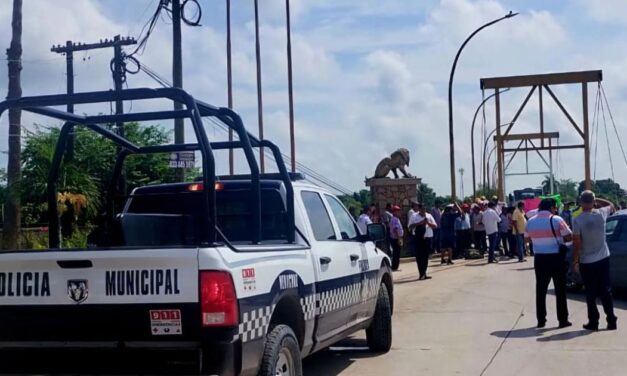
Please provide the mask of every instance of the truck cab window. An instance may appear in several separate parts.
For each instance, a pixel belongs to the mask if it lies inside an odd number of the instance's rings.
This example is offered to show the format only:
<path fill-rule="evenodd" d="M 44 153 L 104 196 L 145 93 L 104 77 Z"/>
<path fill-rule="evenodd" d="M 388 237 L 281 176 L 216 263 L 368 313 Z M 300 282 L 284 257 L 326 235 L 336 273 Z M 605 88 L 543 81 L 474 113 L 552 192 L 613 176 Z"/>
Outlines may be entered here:
<path fill-rule="evenodd" d="M 336 238 L 332 223 L 328 213 L 319 194 L 314 192 L 302 191 L 301 196 L 314 234 L 314 238 L 319 241 L 330 240 L 335 240 Z"/>
<path fill-rule="evenodd" d="M 353 240 L 357 238 L 359 233 L 357 229 L 356 225 L 350 215 L 345 209 L 341 203 L 335 198 L 329 195 L 325 195 L 328 202 L 330 206 L 339 228 L 343 240 Z"/>
<path fill-rule="evenodd" d="M 125 245 L 134 246 L 194 245 L 199 244 L 206 230 L 203 226 L 204 206 L 202 192 L 161 192 L 148 194 L 137 194 L 132 197 L 127 210 L 121 217 L 121 225 Z M 252 238 L 252 222 L 249 189 L 220 190 L 216 195 L 217 223 L 222 232 L 231 242 L 244 243 L 250 242 Z M 283 201 L 279 192 L 272 189 L 262 189 L 261 196 L 262 208 L 262 241 L 282 241 L 286 239 L 286 213 Z"/>

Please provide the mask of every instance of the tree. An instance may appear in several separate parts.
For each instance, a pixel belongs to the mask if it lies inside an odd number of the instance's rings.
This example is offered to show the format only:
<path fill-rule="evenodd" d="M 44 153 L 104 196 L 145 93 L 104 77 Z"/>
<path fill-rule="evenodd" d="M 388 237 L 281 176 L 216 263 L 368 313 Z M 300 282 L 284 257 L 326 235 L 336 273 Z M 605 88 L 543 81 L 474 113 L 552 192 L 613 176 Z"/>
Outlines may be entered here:
<path fill-rule="evenodd" d="M 84 224 L 92 222 L 104 209 L 104 203 L 116 156 L 116 148 L 114 144 L 94 132 L 79 128 L 75 131 L 75 155 L 71 161 L 63 161 L 59 175 L 58 192 L 68 198 L 61 203 L 71 210 L 64 211 L 69 217 L 61 224 L 66 228 L 77 223 Z M 47 202 L 46 195 L 48 174 L 60 130 L 55 128 L 48 129 L 37 127 L 35 132 L 26 139 L 22 157 L 24 169 L 23 186 L 22 199 L 26 204 L 24 208 L 25 224 L 32 225 L 47 222 Z M 126 157 L 125 169 L 128 192 L 137 187 L 150 184 L 176 182 L 174 169 L 169 168 L 169 156 L 165 154 L 151 154 Z M 162 145 L 170 142 L 170 134 L 157 126 L 140 126 L 136 123 L 127 123 L 125 125 L 126 139 L 138 145 Z M 81 195 L 86 201 L 77 214 L 70 203 L 80 202 Z M 194 168 L 189 175 L 190 179 L 199 174 Z"/>
<path fill-rule="evenodd" d="M 339 198 L 352 215 L 356 217 L 360 214 L 363 207 L 369 206 L 372 202 L 371 194 L 369 190 L 363 189 L 358 192 L 356 192 L 351 195 L 343 195 L 339 196 Z"/>
<path fill-rule="evenodd" d="M 0 202 L 4 202 L 6 201 L 7 191 L 7 176 L 6 169 L 2 168 L 0 168 Z"/>
<path fill-rule="evenodd" d="M 597 180 L 592 182 L 592 191 L 598 196 L 606 199 L 616 203 L 620 201 L 625 199 L 625 191 L 621 188 L 619 184 L 609 178 L 607 179 Z M 579 194 L 585 190 L 585 181 L 580 181 L 578 190 Z"/>
<path fill-rule="evenodd" d="M 422 203 L 428 208 L 432 207 L 435 203 L 436 199 L 436 194 L 433 189 L 426 184 L 427 183 L 422 182 L 419 186 L 418 195 L 418 200 Z"/>
<path fill-rule="evenodd" d="M 476 192 L 476 198 L 484 197 L 488 199 L 496 195 L 497 195 L 497 190 L 488 186 L 484 186 L 483 184 L 479 184 L 479 185 Z"/>
<path fill-rule="evenodd" d="M 549 195 L 552 192 L 551 187 L 551 178 L 549 175 L 545 175 L 543 182 L 541 183 L 543 192 L 545 195 Z M 553 188 L 554 188 L 553 192 L 556 194 L 560 194 L 561 187 L 560 185 L 562 181 L 559 181 L 554 178 L 553 179 Z"/>
<path fill-rule="evenodd" d="M 361 206 L 368 206 L 373 203 L 372 202 L 372 198 L 371 191 L 366 189 L 362 189 L 357 193 L 358 197 L 358 201 L 363 205 Z"/>
<path fill-rule="evenodd" d="M 353 217 L 358 217 L 361 212 L 362 208 L 362 207 L 361 203 L 354 196 L 358 194 L 349 195 L 345 194 L 338 197 L 345 207 L 346 207 Z"/>
<path fill-rule="evenodd" d="M 21 179 L 21 109 L 9 109 L 8 145 L 7 190 L 4 212 L 3 240 L 2 245 L 5 249 L 19 249 L 19 238 L 21 219 L 20 183 Z M 22 31 L 22 0 L 13 0 L 12 25 L 12 37 L 9 49 L 7 49 L 8 71 L 8 89 L 7 100 L 22 97 L 21 83 Z"/>
<path fill-rule="evenodd" d="M 558 185 L 558 191 L 561 196 L 563 201 L 569 201 L 577 199 L 577 183 L 571 179 L 560 179 Z"/>

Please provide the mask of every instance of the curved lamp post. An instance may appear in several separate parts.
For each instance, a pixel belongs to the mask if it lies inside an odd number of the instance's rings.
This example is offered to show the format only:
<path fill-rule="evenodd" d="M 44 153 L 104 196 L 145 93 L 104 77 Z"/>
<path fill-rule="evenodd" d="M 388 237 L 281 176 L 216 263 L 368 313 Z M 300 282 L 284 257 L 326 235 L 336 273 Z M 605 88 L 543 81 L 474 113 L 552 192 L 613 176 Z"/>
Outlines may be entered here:
<path fill-rule="evenodd" d="M 507 15 L 489 22 L 483 25 L 470 34 L 462 44 L 459 49 L 455 57 L 450 73 L 448 89 L 448 101 L 449 123 L 449 137 L 450 159 L 451 189 L 451 197 L 453 201 L 456 200 L 456 174 L 454 152 L 454 135 L 453 116 L 452 93 L 452 87 L 454 75 L 458 60 L 462 51 L 468 42 L 478 33 L 482 30 L 505 19 L 511 18 L 517 15 L 519 13 L 514 13 L 510 11 Z"/>
<path fill-rule="evenodd" d="M 471 129 L 471 144 L 472 166 L 473 192 L 473 197 L 476 196 L 476 172 L 475 163 L 474 140 L 474 132 L 476 120 L 479 112 L 490 99 L 496 95 L 495 92 L 484 99 L 477 108 L 474 114 Z M 500 91 L 499 94 L 503 93 L 510 90 L 508 87 L 507 89 Z"/>
<path fill-rule="evenodd" d="M 484 188 L 486 185 L 489 189 L 490 183 L 490 179 L 493 178 L 494 173 L 490 174 L 490 159 L 491 157 L 494 153 L 496 149 L 496 144 L 490 151 L 488 154 L 486 164 L 486 170 L 487 170 L 486 174 L 487 178 L 486 183 L 484 183 Z M 494 168 L 493 166 L 493 170 L 496 166 L 496 164 Z M 494 181 L 494 179 L 491 180 Z"/>
<path fill-rule="evenodd" d="M 486 152 L 488 143 L 492 135 L 496 132 L 496 128 L 489 133 L 484 141 L 483 151 L 482 156 L 482 166 L 486 165 L 485 160 L 486 162 Z M 488 173 L 489 175 L 489 168 L 486 167 L 484 170 L 484 177 L 483 182 L 485 186 L 486 176 Z M 498 127 L 501 128 L 511 125 L 513 123 L 508 123 L 502 124 Z M 489 158 L 489 153 L 488 155 L 488 160 Z"/>

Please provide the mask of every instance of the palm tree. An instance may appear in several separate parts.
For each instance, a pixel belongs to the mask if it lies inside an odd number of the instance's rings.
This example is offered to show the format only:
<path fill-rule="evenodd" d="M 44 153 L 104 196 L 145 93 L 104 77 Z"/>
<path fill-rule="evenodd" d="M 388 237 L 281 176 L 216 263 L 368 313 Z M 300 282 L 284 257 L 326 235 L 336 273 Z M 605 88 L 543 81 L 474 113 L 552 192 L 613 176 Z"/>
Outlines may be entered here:
<path fill-rule="evenodd" d="M 577 196 L 577 183 L 570 179 L 560 179 L 558 187 L 559 187 L 559 193 L 563 199 L 568 200 L 574 200 Z"/>
<path fill-rule="evenodd" d="M 549 175 L 545 175 L 544 179 L 542 183 L 542 187 L 544 194 L 550 194 L 552 190 L 551 189 L 551 178 Z M 554 179 L 553 182 L 553 192 L 558 193 L 560 192 L 560 183 Z"/>
<path fill-rule="evenodd" d="M 21 220 L 20 184 L 21 178 L 21 109 L 9 109 L 9 123 L 7 181 L 8 190 L 5 205 L 4 216 L 3 241 L 2 246 L 6 249 L 15 249 L 20 247 L 19 237 Z M 7 99 L 18 98 L 22 96 L 21 82 L 22 32 L 22 0 L 13 0 L 12 27 L 12 38 L 7 52 L 8 70 L 8 90 Z"/>

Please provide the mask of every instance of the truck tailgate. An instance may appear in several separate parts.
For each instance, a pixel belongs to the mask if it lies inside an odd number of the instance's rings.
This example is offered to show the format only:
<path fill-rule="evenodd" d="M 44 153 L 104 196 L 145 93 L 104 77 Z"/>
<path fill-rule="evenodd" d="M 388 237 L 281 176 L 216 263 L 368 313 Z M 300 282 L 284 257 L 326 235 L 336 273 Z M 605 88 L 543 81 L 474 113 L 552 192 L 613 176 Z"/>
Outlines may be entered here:
<path fill-rule="evenodd" d="M 2 347 L 43 346 L 47 343 L 64 342 L 68 345 L 83 342 L 117 345 L 121 342 L 134 341 L 170 341 L 197 340 L 200 324 L 200 315 L 198 301 L 198 250 L 194 248 L 176 249 L 106 250 L 18 252 L 0 254 L 0 340 Z"/>

